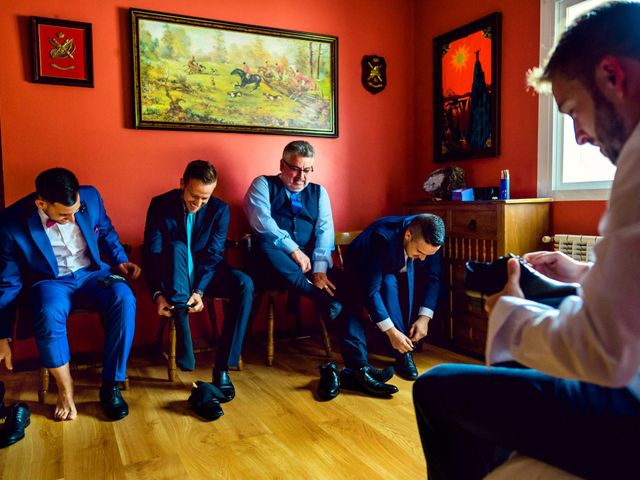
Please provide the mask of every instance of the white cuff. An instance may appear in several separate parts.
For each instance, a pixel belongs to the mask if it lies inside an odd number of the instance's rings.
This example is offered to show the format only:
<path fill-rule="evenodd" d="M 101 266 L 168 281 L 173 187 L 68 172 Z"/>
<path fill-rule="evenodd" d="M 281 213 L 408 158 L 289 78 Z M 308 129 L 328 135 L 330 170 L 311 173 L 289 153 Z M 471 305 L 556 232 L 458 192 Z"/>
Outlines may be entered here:
<path fill-rule="evenodd" d="M 433 318 L 434 312 L 432 309 L 425 307 L 420 307 L 418 313 L 419 316 L 426 316 L 430 318 L 431 319 Z"/>
<path fill-rule="evenodd" d="M 381 330 L 379 331 L 385 332 L 393 327 L 394 327 L 394 325 L 391 319 L 389 318 L 388 318 L 384 320 L 376 323 L 376 326 Z"/>
<path fill-rule="evenodd" d="M 318 260 L 313 263 L 313 273 L 326 273 L 328 269 L 328 262 L 327 262 L 323 260 Z"/>

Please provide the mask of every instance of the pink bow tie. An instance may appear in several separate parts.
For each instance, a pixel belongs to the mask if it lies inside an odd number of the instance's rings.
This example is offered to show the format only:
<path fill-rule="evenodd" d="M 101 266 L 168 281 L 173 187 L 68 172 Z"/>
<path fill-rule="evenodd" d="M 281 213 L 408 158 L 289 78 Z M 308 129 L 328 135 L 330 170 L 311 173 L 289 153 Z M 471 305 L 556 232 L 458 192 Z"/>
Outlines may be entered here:
<path fill-rule="evenodd" d="M 55 225 L 58 223 L 50 219 L 47 220 L 46 221 L 46 227 L 49 228 Z"/>

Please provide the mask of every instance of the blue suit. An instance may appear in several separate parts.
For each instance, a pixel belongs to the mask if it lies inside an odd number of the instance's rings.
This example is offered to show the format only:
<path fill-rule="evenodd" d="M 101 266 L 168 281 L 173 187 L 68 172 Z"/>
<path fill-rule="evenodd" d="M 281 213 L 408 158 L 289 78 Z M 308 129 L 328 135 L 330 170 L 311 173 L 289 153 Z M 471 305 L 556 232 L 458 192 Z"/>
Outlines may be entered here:
<path fill-rule="evenodd" d="M 403 240 L 406 229 L 414 217 L 389 216 L 381 218 L 373 222 L 349 245 L 345 258 L 345 275 L 349 293 L 346 299 L 348 306 L 344 321 L 342 353 L 346 366 L 357 369 L 367 364 L 367 349 L 364 326 L 360 318 L 363 306 L 375 324 L 390 318 L 396 328 L 407 335 L 418 307 L 424 307 L 434 311 L 438 299 L 440 284 L 441 254 L 440 250 L 434 255 L 428 257 L 423 261 L 415 261 L 410 258 L 405 259 Z M 414 305 L 414 296 L 418 297 L 419 305 Z M 406 265 L 406 274 L 400 272 Z"/>
<path fill-rule="evenodd" d="M 66 364 L 70 357 L 66 329 L 66 320 L 71 308 L 96 308 L 106 317 L 103 380 L 108 381 L 124 381 L 126 377 L 126 364 L 134 334 L 136 303 L 133 293 L 126 283 L 115 283 L 108 287 L 101 286 L 99 281 L 110 274 L 110 267 L 129 261 L 107 214 L 98 191 L 92 186 L 82 186 L 79 191 L 81 207 L 74 218 L 87 244 L 87 253 L 92 264 L 65 276 L 59 277 L 57 261 L 34 202 L 37 195 L 31 194 L 10 206 L 0 214 L 0 338 L 9 338 L 12 333 L 12 322 L 19 295 L 23 291 L 33 322 L 36 340 L 44 367 L 53 368 Z"/>
<path fill-rule="evenodd" d="M 181 190 L 174 189 L 152 199 L 147 214 L 144 239 L 143 262 L 145 277 L 151 293 L 161 292 L 171 305 L 186 304 L 194 290 L 199 290 L 209 296 L 229 299 L 216 358 L 216 370 L 227 370 L 229 364 L 236 366 L 240 357 L 242 345 L 247 326 L 253 298 L 253 283 L 250 277 L 239 270 L 231 268 L 223 258 L 230 216 L 228 205 L 213 196 L 196 214 L 191 236 L 191 254 L 194 268 L 192 285 L 188 269 L 188 254 L 185 212 Z"/>

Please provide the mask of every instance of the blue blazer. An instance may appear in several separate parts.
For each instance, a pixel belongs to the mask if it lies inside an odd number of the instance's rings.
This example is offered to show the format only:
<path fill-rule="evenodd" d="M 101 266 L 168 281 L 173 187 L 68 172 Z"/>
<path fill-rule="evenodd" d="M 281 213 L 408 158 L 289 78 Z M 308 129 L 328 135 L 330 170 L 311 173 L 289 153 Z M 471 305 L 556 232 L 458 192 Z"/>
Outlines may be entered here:
<path fill-rule="evenodd" d="M 181 189 L 175 189 L 153 198 L 148 209 L 144 233 L 143 268 L 148 287 L 152 295 L 157 291 L 166 292 L 163 264 L 173 259 L 168 258 L 169 245 L 173 242 L 186 242 L 185 212 Z M 216 197 L 212 197 L 196 214 L 191 241 L 191 250 L 194 262 L 194 288 L 204 292 L 214 276 L 218 264 L 222 261 L 230 217 L 230 212 L 227 204 Z"/>
<path fill-rule="evenodd" d="M 11 337 L 15 302 L 23 286 L 28 287 L 38 281 L 57 278 L 59 272 L 55 256 L 35 205 L 36 194 L 32 193 L 13 204 L 0 213 L 0 338 Z M 124 262 L 128 262 L 128 258 L 121 244 L 118 236 L 106 212 L 99 192 L 93 186 L 81 186 L 79 191 L 81 206 L 75 218 L 87 244 L 92 269 L 106 269 Z"/>
<path fill-rule="evenodd" d="M 406 229 L 414 216 L 392 216 L 380 218 L 368 226 L 348 247 L 345 259 L 345 272 L 350 285 L 359 287 L 356 295 L 365 307 L 374 323 L 388 319 L 389 315 L 380 292 L 383 275 L 391 273 L 398 273 L 405 265 L 403 240 Z M 409 295 L 409 312 L 412 312 L 415 274 L 421 275 L 420 284 L 425 284 L 419 300 L 421 306 L 435 310 L 440 288 L 441 248 L 435 255 L 429 256 L 422 262 L 407 258 L 407 275 Z"/>

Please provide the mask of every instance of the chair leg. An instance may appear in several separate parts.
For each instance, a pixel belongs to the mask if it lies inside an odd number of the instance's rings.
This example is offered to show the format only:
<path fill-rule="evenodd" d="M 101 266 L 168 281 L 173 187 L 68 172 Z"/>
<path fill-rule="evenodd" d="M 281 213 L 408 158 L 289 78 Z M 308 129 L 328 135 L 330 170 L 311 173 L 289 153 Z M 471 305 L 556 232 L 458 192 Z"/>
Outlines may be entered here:
<path fill-rule="evenodd" d="M 274 333 L 275 311 L 275 301 L 273 296 L 269 295 L 267 307 L 267 366 L 272 366 L 274 358 Z"/>
<path fill-rule="evenodd" d="M 328 334 L 325 321 L 323 315 L 318 313 L 318 319 L 321 327 L 321 331 L 323 343 L 326 352 L 326 356 L 331 359 L 332 354 L 332 350 L 330 338 Z"/>
<path fill-rule="evenodd" d="M 169 343 L 168 366 L 168 378 L 170 382 L 174 382 L 176 375 L 176 331 L 175 320 L 172 318 L 168 319 L 169 325 Z"/>
<path fill-rule="evenodd" d="M 38 392 L 38 400 L 40 404 L 44 404 L 45 400 L 45 396 L 48 391 L 49 387 L 49 372 L 47 368 L 42 367 L 40 370 L 40 388 Z"/>

